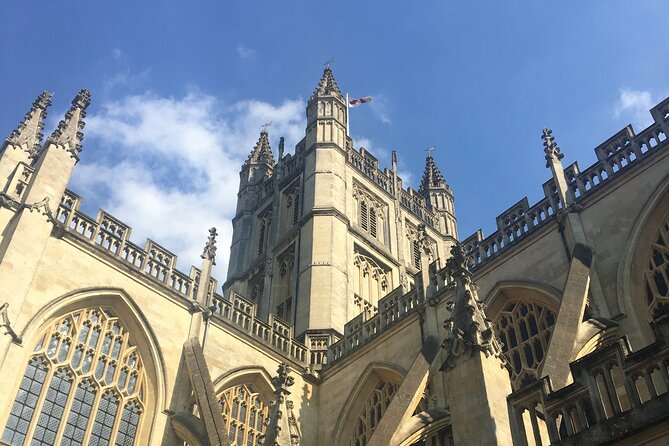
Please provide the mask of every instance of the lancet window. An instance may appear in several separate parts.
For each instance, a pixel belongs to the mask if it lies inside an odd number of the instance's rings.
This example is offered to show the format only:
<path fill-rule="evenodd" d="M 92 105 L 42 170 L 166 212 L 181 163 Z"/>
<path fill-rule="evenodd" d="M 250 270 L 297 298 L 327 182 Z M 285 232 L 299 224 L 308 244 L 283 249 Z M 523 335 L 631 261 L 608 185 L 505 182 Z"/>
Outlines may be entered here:
<path fill-rule="evenodd" d="M 146 380 L 141 358 L 121 320 L 102 308 L 90 308 L 73 312 L 53 322 L 42 332 L 29 360 L 2 436 L 2 442 L 14 446 L 26 444 L 37 445 L 134 445 L 143 417 Z"/>
<path fill-rule="evenodd" d="M 355 269 L 354 278 L 354 292 L 355 290 L 354 302 L 357 308 L 357 314 L 366 313 L 368 317 L 376 313 L 378 308 L 378 301 L 390 291 L 390 271 L 386 268 L 381 267 L 374 259 L 357 252 L 354 255 L 354 265 Z"/>
<path fill-rule="evenodd" d="M 228 434 L 229 440 L 232 446 L 256 446 L 258 443 L 258 437 L 264 433 L 265 429 L 265 422 L 268 416 L 268 401 L 263 398 L 261 394 L 257 392 L 253 386 L 249 385 L 239 385 L 226 389 L 219 397 L 223 417 Z"/>
<path fill-rule="evenodd" d="M 269 239 L 271 222 L 272 220 L 272 215 L 271 211 L 266 211 L 259 217 L 258 244 L 258 255 L 261 255 L 265 253 Z"/>
<path fill-rule="evenodd" d="M 385 224 L 386 206 L 378 199 L 358 185 L 354 182 L 353 189 L 353 196 L 357 207 L 356 215 L 358 227 L 368 234 L 373 238 L 385 243 Z"/>
<path fill-rule="evenodd" d="M 284 254 L 279 257 L 279 269 L 276 299 L 276 305 L 275 314 L 286 322 L 292 323 L 293 294 L 294 268 L 294 255 L 293 253 L 294 247 L 290 247 Z"/>
<path fill-rule="evenodd" d="M 651 252 L 644 271 L 647 297 L 649 319 L 655 319 L 665 314 L 669 313 L 669 214 L 660 227 L 651 245 Z"/>
<path fill-rule="evenodd" d="M 399 387 L 399 385 L 390 382 L 382 381 L 377 384 L 369 398 L 362 407 L 356 420 L 351 442 L 351 446 L 366 446 L 370 439 L 374 431 L 388 407 Z"/>
<path fill-rule="evenodd" d="M 507 303 L 497 317 L 495 321 L 499 337 L 502 342 L 502 349 L 511 367 L 510 375 L 514 389 L 518 389 L 538 379 L 538 370 L 541 366 L 547 351 L 556 318 L 554 311 L 538 303 L 513 300 Z"/>
<path fill-rule="evenodd" d="M 289 192 L 286 197 L 287 219 L 286 218 L 287 227 L 292 227 L 297 225 L 300 216 L 299 195 L 299 187 L 293 187 Z"/>

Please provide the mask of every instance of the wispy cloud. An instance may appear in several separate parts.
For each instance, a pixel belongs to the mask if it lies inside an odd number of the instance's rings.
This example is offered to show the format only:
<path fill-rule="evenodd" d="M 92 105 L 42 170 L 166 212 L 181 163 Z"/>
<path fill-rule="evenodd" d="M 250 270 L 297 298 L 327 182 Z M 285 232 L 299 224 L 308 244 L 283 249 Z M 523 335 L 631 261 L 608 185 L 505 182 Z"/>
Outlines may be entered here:
<path fill-rule="evenodd" d="M 179 267 L 186 270 L 190 264 L 199 265 L 201 252 L 209 227 L 216 226 L 219 232 L 217 277 L 222 281 L 225 277 L 231 240 L 231 220 L 234 215 L 239 168 L 256 141 L 262 122 L 273 121 L 272 138 L 274 147 L 279 136 L 285 136 L 287 147 L 294 145 L 303 136 L 303 100 L 285 100 L 278 105 L 249 99 L 231 104 L 223 104 L 213 97 L 198 91 L 193 91 L 182 98 L 164 97 L 149 93 L 128 96 L 103 103 L 96 114 L 90 113 L 87 120 L 85 148 L 80 165 L 75 169 L 72 187 L 87 199 L 95 198 L 99 205 L 133 228 L 133 240 L 141 244 L 144 237 L 151 238 L 180 256 Z"/>
<path fill-rule="evenodd" d="M 134 72 L 130 67 L 128 55 L 121 48 L 113 48 L 111 52 L 111 56 L 113 68 L 111 73 L 104 77 L 103 82 L 104 89 L 108 91 L 118 86 L 125 87 L 137 87 L 143 84 L 148 78 L 150 73 L 150 69 L 147 69 L 140 72 Z"/>
<path fill-rule="evenodd" d="M 391 151 L 383 147 L 379 147 L 372 139 L 362 136 L 360 137 L 355 137 L 354 140 L 356 148 L 364 147 L 366 151 L 370 152 L 379 162 L 379 167 L 382 171 L 385 168 L 391 168 Z M 410 171 L 402 169 L 401 166 L 405 166 L 407 165 L 398 154 L 398 176 L 403 180 L 403 184 L 405 188 L 411 185 L 414 177 Z"/>
<path fill-rule="evenodd" d="M 381 94 L 376 94 L 378 95 L 374 95 L 374 100 L 370 103 L 371 107 L 374 114 L 382 123 L 387 124 L 391 124 L 391 113 L 392 107 L 389 99 L 385 95 Z"/>
<path fill-rule="evenodd" d="M 243 59 L 247 59 L 252 58 L 255 54 L 255 50 L 248 47 L 242 43 L 239 43 L 236 48 L 237 54 Z"/>
<path fill-rule="evenodd" d="M 651 92 L 647 90 L 636 90 L 625 88 L 620 90 L 618 99 L 614 105 L 612 114 L 615 119 L 623 118 L 631 122 L 637 131 L 642 129 L 649 125 L 652 121 L 649 110 L 655 104 Z"/>

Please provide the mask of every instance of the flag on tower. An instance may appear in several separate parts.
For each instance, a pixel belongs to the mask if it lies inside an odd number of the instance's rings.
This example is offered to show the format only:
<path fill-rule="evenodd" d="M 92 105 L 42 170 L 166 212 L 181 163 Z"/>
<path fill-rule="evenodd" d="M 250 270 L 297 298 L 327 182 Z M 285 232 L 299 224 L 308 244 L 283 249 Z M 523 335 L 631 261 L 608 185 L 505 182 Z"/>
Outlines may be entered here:
<path fill-rule="evenodd" d="M 352 98 L 348 99 L 349 106 L 352 107 L 356 107 L 363 104 L 367 103 L 372 102 L 373 98 L 372 96 L 364 96 L 366 97 L 358 98 Z"/>

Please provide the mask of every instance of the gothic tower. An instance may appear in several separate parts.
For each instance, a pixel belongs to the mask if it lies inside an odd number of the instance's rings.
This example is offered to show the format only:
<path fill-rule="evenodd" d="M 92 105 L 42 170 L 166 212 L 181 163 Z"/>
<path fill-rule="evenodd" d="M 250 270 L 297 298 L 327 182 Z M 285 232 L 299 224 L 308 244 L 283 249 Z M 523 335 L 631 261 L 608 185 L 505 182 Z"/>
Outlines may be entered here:
<path fill-rule="evenodd" d="M 258 317 L 269 322 L 274 316 L 293 324 L 297 335 L 341 337 L 346 323 L 358 315 L 363 321 L 377 313 L 380 299 L 399 287 L 403 293 L 413 288 L 413 277 L 422 268 L 419 243 L 425 240 L 430 255 L 428 263 L 447 258 L 449 250 L 457 235 L 452 193 L 432 157 L 428 157 L 425 175 L 419 191 L 403 188 L 402 180 L 397 174 L 397 160 L 393 151 L 392 169 L 380 169 L 378 160 L 364 148 L 354 149 L 354 142 L 347 133 L 348 111 L 344 96 L 335 79 L 331 68 L 327 67 L 306 106 L 307 125 L 305 137 L 296 145 L 294 154 L 285 154 L 283 138 L 279 141 L 278 160 L 274 161 L 268 133 L 264 130 L 241 171 L 236 215 L 233 221 L 233 237 L 228 275 L 224 288 L 227 295 L 235 293 L 250 301 Z"/>

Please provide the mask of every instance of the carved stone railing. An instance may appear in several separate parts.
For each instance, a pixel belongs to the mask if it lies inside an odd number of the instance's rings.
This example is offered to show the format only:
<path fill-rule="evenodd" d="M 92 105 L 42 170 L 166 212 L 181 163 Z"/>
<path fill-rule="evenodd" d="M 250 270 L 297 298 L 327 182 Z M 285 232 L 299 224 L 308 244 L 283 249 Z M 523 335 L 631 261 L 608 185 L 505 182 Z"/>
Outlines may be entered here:
<path fill-rule="evenodd" d="M 74 233 L 99 249 L 116 258 L 139 273 L 151 278 L 157 281 L 183 296 L 194 299 L 199 278 L 199 270 L 192 266 L 188 275 L 176 269 L 177 256 L 150 239 L 147 240 L 143 248 L 129 241 L 132 228 L 101 209 L 94 220 L 78 210 L 83 199 L 70 190 L 66 190 L 62 198 L 55 217 L 68 232 Z M 212 278 L 210 282 L 210 296 L 217 287 L 217 281 Z"/>
<path fill-rule="evenodd" d="M 381 171 L 378 166 L 378 160 L 368 152 L 361 148 L 359 152 L 354 149 L 351 149 L 347 151 L 349 163 L 375 183 L 382 189 L 389 194 L 394 196 L 395 193 L 391 173 L 386 169 L 385 171 Z"/>
<path fill-rule="evenodd" d="M 669 130 L 669 97 L 651 109 L 651 114 L 656 121 L 637 135 L 631 126 L 626 127 L 595 148 L 595 153 L 598 159 L 596 163 L 581 172 L 576 162 L 565 168 L 564 173 L 573 198 L 577 203 L 601 189 L 606 184 L 659 150 L 666 149 Z M 558 197 L 554 180 L 550 179 L 543 186 L 545 197 L 530 208 L 527 196 L 498 216 L 496 220 L 497 230 L 485 238 L 480 229 L 462 242 L 475 262 L 473 270 L 484 264 L 554 219 L 557 211 L 565 206 Z"/>
<path fill-rule="evenodd" d="M 632 353 L 626 338 L 602 347 L 570 364 L 574 383 L 554 392 L 548 377 L 544 378 L 513 393 L 508 397 L 515 445 L 538 444 L 602 444 L 652 425 L 660 420 L 669 418 L 669 315 L 653 324 L 657 339 L 653 344 Z"/>
<path fill-rule="evenodd" d="M 282 352 L 299 363 L 307 364 L 310 358 L 306 346 L 294 339 L 294 329 L 291 325 L 270 314 L 269 323 L 263 322 L 255 317 L 255 305 L 251 302 L 236 294 L 232 294 L 231 301 L 218 294 L 213 295 L 213 315 L 221 319 L 274 349 Z"/>
<path fill-rule="evenodd" d="M 418 310 L 424 300 L 422 294 L 415 288 L 402 295 L 402 288 L 398 287 L 380 300 L 378 304 L 378 313 L 370 317 L 363 313 L 354 318 L 345 325 L 344 332 L 344 337 L 330 346 L 327 353 L 327 364 L 330 365 L 336 361 L 341 359 L 373 339 L 388 328 L 404 318 L 409 314 Z"/>

